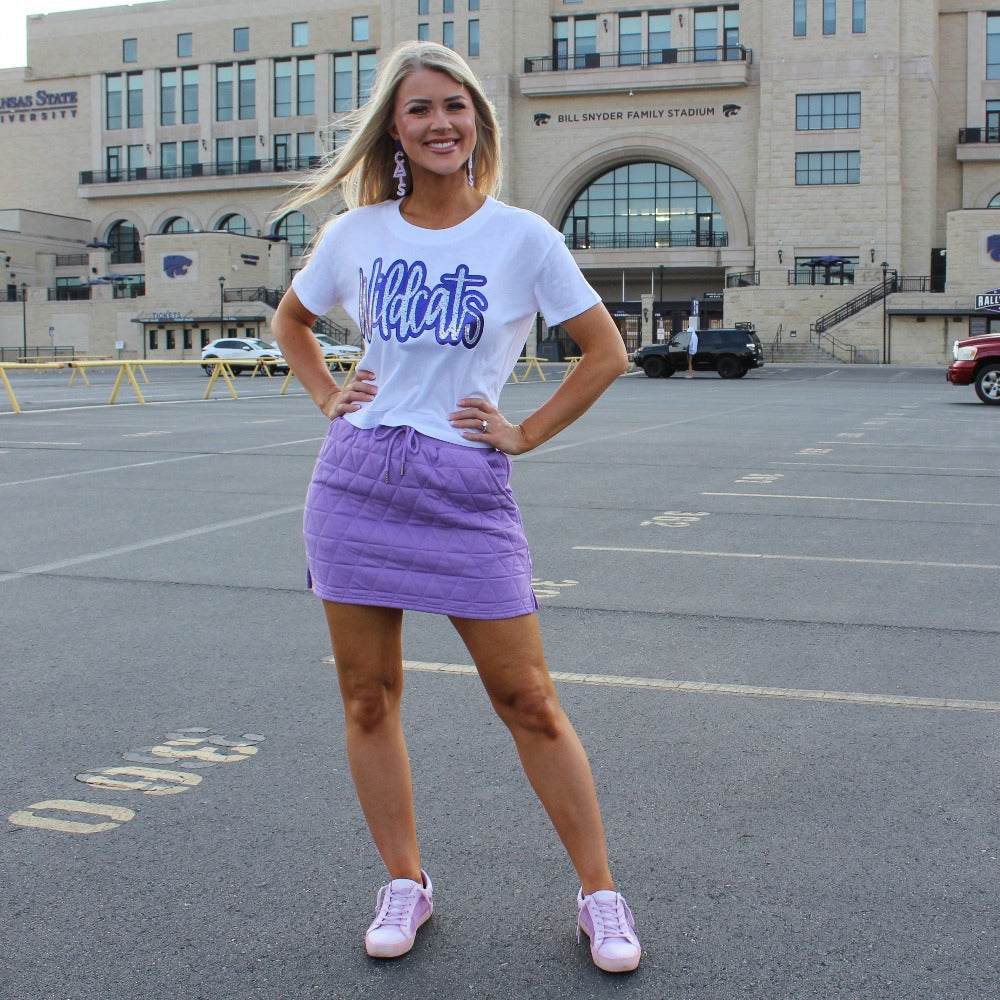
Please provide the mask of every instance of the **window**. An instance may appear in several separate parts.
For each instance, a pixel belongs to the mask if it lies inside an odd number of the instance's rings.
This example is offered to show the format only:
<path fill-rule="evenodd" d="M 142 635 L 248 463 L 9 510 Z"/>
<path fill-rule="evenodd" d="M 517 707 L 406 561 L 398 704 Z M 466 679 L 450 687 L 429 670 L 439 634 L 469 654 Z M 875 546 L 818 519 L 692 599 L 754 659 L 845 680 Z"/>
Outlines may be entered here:
<path fill-rule="evenodd" d="M 309 44 L 308 22 L 293 22 L 291 26 L 291 43 L 292 47 L 303 47 Z"/>
<path fill-rule="evenodd" d="M 276 235 L 284 236 L 289 245 L 291 256 L 300 256 L 305 252 L 311 237 L 311 232 L 307 219 L 301 212 L 293 211 L 282 218 L 277 224 L 274 231 Z"/>
<path fill-rule="evenodd" d="M 256 115 L 256 68 L 254 63 L 240 63 L 238 68 L 239 82 L 239 92 L 238 96 L 239 102 L 238 115 L 240 120 L 254 119 Z"/>
<path fill-rule="evenodd" d="M 216 139 L 215 149 L 216 171 L 218 175 L 224 175 L 233 173 L 233 140 L 229 138 Z"/>
<path fill-rule="evenodd" d="M 358 53 L 358 91 L 357 98 L 359 106 L 366 102 L 374 84 L 376 68 L 376 58 L 375 53 Z"/>
<path fill-rule="evenodd" d="M 823 35 L 829 35 L 836 34 L 836 0 L 823 0 Z"/>
<path fill-rule="evenodd" d="M 110 181 L 119 180 L 121 176 L 121 166 L 122 146 L 112 146 L 105 149 L 105 163 L 107 179 Z"/>
<path fill-rule="evenodd" d="M 430 38 L 429 23 L 425 22 L 422 22 L 417 24 L 417 40 L 422 41 L 428 41 Z"/>
<path fill-rule="evenodd" d="M 723 220 L 709 191 L 695 178 L 681 169 L 664 163 L 640 162 L 620 166 L 596 178 L 578 195 L 564 218 L 561 228 L 569 246 L 580 249 L 589 247 L 611 249 L 644 248 L 679 246 L 725 246 L 726 242 Z"/>
<path fill-rule="evenodd" d="M 198 150 L 199 144 L 197 140 L 186 140 L 181 142 L 181 166 L 182 176 L 186 177 L 193 176 L 195 172 L 193 168 L 198 162 Z"/>
<path fill-rule="evenodd" d="M 986 133 L 985 138 L 987 142 L 1000 142 L 1000 100 L 992 100 L 986 102 Z"/>
<path fill-rule="evenodd" d="M 365 42 L 369 40 L 369 18 L 366 16 L 352 18 L 352 41 L 357 42 Z"/>
<path fill-rule="evenodd" d="M 137 263 L 141 261 L 138 232 L 133 224 L 124 220 L 120 220 L 113 224 L 109 231 L 105 242 L 111 244 L 110 263 L 114 264 Z"/>
<path fill-rule="evenodd" d="M 216 226 L 216 231 L 221 231 L 233 233 L 240 235 L 253 235 L 249 222 L 244 216 L 235 213 L 224 216 Z"/>
<path fill-rule="evenodd" d="M 796 95 L 796 130 L 855 129 L 860 128 L 861 92 Z"/>
<path fill-rule="evenodd" d="M 442 0 L 442 9 L 443 13 L 449 14 L 454 13 L 454 0 Z"/>
<path fill-rule="evenodd" d="M 181 119 L 183 124 L 197 123 L 198 119 L 198 70 L 194 68 L 184 68 L 181 73 L 182 89 L 182 104 Z"/>
<path fill-rule="evenodd" d="M 649 63 L 662 63 L 676 54 L 672 53 L 665 56 L 663 51 L 671 49 L 671 16 L 670 13 L 650 14 L 648 18 L 648 37 Z"/>
<path fill-rule="evenodd" d="M 724 60 L 740 60 L 742 56 L 739 40 L 739 8 L 726 7 L 724 11 L 723 20 L 724 42 Z"/>
<path fill-rule="evenodd" d="M 233 29 L 233 51 L 237 53 L 245 52 L 249 51 L 249 27 L 239 27 Z"/>
<path fill-rule="evenodd" d="M 185 218 L 180 216 L 173 216 L 166 221 L 161 227 L 160 232 L 162 234 L 187 233 L 192 231 L 191 223 Z"/>
<path fill-rule="evenodd" d="M 138 61 L 137 46 L 137 38 L 128 38 L 122 40 L 122 60 L 126 63 L 134 63 Z"/>
<path fill-rule="evenodd" d="M 349 55 L 338 55 L 334 57 L 333 80 L 333 109 L 335 113 L 350 111 L 353 107 L 352 77 L 353 73 L 353 57 Z"/>
<path fill-rule="evenodd" d="M 454 21 L 444 21 L 442 28 L 442 44 L 450 48 L 454 48 Z"/>
<path fill-rule="evenodd" d="M 274 165 L 276 169 L 284 169 L 290 166 L 291 150 L 291 134 L 280 134 L 273 136 L 273 153 Z"/>
<path fill-rule="evenodd" d="M 429 15 L 429 0 L 418 0 L 417 7 L 417 11 L 418 15 Z"/>
<path fill-rule="evenodd" d="M 106 76 L 105 108 L 106 130 L 122 129 L 122 94 L 123 80 L 121 74 Z"/>
<path fill-rule="evenodd" d="M 134 179 L 137 175 L 136 172 L 145 166 L 144 159 L 144 146 L 141 144 L 131 144 L 126 147 L 126 167 L 129 177 Z"/>
<path fill-rule="evenodd" d="M 717 11 L 713 10 L 696 11 L 694 17 L 694 27 L 695 61 L 718 61 L 718 16 Z"/>
<path fill-rule="evenodd" d="M 296 136 L 296 149 L 297 165 L 299 169 L 306 169 L 310 168 L 316 164 L 316 138 L 315 133 L 311 132 L 299 133 Z"/>
<path fill-rule="evenodd" d="M 986 71 L 987 79 L 1000 79 L 1000 14 L 987 14 L 986 60 L 987 64 Z"/>
<path fill-rule="evenodd" d="M 175 350 L 175 330 L 172 328 L 165 331 L 165 349 L 170 350 Z"/>
<path fill-rule="evenodd" d="M 829 185 L 856 184 L 860 183 L 860 151 L 838 151 L 834 152 L 800 153 L 796 154 L 796 185 Z"/>
<path fill-rule="evenodd" d="M 633 15 L 620 15 L 618 19 L 619 36 L 618 41 L 618 49 L 619 53 L 618 62 L 619 66 L 640 65 L 642 57 L 642 14 Z"/>
<path fill-rule="evenodd" d="M 575 18 L 574 23 L 574 62 L 575 68 L 593 68 L 600 66 L 600 58 L 597 52 L 596 41 L 596 18 Z"/>
<path fill-rule="evenodd" d="M 470 19 L 468 22 L 468 54 L 471 58 L 480 56 L 480 44 L 479 19 Z"/>
<path fill-rule="evenodd" d="M 254 164 L 259 165 L 259 161 L 256 156 L 256 137 L 252 135 L 250 136 L 242 136 L 238 138 L 238 162 L 241 172 L 245 172 L 254 169 Z"/>
<path fill-rule="evenodd" d="M 853 0 L 852 27 L 853 33 L 866 33 L 866 0 Z"/>
<path fill-rule="evenodd" d="M 480 9 L 480 5 L 479 0 L 468 0 L 468 11 L 477 11 Z"/>
<path fill-rule="evenodd" d="M 160 174 L 161 178 L 173 178 L 177 176 L 177 146 L 175 142 L 166 142 L 160 144 Z"/>
<path fill-rule="evenodd" d="M 292 65 L 290 59 L 274 60 L 274 83 L 273 116 L 278 117 L 289 117 L 292 113 Z"/>
<path fill-rule="evenodd" d="M 797 37 L 804 37 L 807 32 L 807 0 L 793 0 L 793 35 Z"/>
<path fill-rule="evenodd" d="M 176 47 L 177 57 L 183 59 L 192 57 L 193 51 L 193 35 L 189 32 L 178 33 L 176 37 Z"/>
<path fill-rule="evenodd" d="M 153 328 L 149 328 L 148 333 L 148 345 L 150 350 L 158 350 L 158 334 L 157 330 Z"/>
<path fill-rule="evenodd" d="M 143 78 L 141 73 L 128 73 L 127 78 L 127 128 L 142 128 L 142 112 Z"/>
<path fill-rule="evenodd" d="M 232 65 L 216 66 L 216 121 L 232 121 L 234 108 L 233 103 L 233 89 L 234 69 Z"/>
<path fill-rule="evenodd" d="M 553 21 L 553 33 L 552 48 L 553 70 L 568 69 L 569 42 L 568 37 L 569 23 L 565 19 Z"/>
<path fill-rule="evenodd" d="M 177 123 L 177 81 L 178 75 L 176 70 L 161 70 L 160 75 L 160 125 L 173 125 Z"/>
<path fill-rule="evenodd" d="M 297 115 L 310 115 L 315 114 L 315 61 L 313 57 L 297 59 L 297 92 L 296 96 L 297 104 Z"/>

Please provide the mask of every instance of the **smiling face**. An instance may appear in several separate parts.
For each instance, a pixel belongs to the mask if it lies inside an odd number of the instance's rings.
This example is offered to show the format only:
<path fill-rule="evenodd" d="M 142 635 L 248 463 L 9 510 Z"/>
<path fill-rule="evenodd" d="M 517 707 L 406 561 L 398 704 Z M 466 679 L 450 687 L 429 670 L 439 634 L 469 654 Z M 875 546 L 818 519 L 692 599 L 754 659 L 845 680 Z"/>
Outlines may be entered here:
<path fill-rule="evenodd" d="M 396 94 L 393 117 L 388 133 L 400 142 L 408 160 L 410 172 L 415 184 L 419 182 L 422 173 L 442 177 L 454 175 L 463 169 L 476 144 L 476 117 L 472 98 L 467 88 L 445 73 L 422 66 L 401 81 Z"/>

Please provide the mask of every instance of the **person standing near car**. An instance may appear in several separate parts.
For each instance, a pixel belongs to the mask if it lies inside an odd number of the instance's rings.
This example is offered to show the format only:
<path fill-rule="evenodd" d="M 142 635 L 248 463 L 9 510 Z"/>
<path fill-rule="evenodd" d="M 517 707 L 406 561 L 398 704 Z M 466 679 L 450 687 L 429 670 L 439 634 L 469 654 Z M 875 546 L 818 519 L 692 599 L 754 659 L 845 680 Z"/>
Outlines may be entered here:
<path fill-rule="evenodd" d="M 391 880 L 378 893 L 377 912 L 365 936 L 367 954 L 387 959 L 407 953 L 433 908 L 433 884 L 421 865 L 409 762 L 401 724 L 403 610 L 447 614 L 469 650 L 492 704 L 512 734 L 527 777 L 545 808 L 580 878 L 576 918 L 598 967 L 613 972 L 636 969 L 641 953 L 631 912 L 612 881 L 595 786 L 585 751 L 561 706 L 544 660 L 524 529 L 509 487 L 510 458 L 540 446 L 583 414 L 627 366 L 625 348 L 614 322 L 578 269 L 560 234 L 540 218 L 492 199 L 500 175 L 499 132 L 493 109 L 465 61 L 448 47 L 412 41 L 394 49 L 381 69 L 369 102 L 353 115 L 351 137 L 334 162 L 290 204 L 301 206 L 341 186 L 351 210 L 328 223 L 311 257 L 279 304 L 272 324 L 285 357 L 330 424 L 308 491 L 304 522 L 310 586 L 324 602 L 344 707 L 348 758 L 360 805 Z M 583 359 L 552 396 L 520 424 L 511 424 L 497 407 L 500 394 L 538 311 L 550 326 L 562 323 L 580 348 Z M 353 377 L 338 388 L 310 331 L 314 320 L 338 302 L 347 308 L 363 332 L 366 351 Z M 508 914 L 513 896 L 497 905 Z"/>
<path fill-rule="evenodd" d="M 687 352 L 687 371 L 686 378 L 693 378 L 693 359 L 698 350 L 698 335 L 692 320 L 687 330 L 689 337 Z"/>

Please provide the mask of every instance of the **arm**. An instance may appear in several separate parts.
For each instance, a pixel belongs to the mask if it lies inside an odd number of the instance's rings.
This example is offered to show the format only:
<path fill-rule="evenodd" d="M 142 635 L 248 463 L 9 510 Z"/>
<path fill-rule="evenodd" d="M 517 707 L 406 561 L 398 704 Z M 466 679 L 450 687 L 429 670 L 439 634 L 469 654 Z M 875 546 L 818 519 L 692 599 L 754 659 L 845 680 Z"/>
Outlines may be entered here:
<path fill-rule="evenodd" d="M 519 454 L 537 447 L 554 436 L 582 415 L 628 366 L 627 354 L 621 335 L 604 305 L 600 303 L 562 324 L 581 349 L 582 359 L 549 400 L 519 425 L 512 425 L 495 409 L 482 400 L 470 398 L 459 400 L 461 409 L 450 415 L 452 425 L 464 431 L 463 436 L 469 440 L 482 441 L 509 454 Z M 490 425 L 485 433 L 477 431 L 484 419 Z"/>
<path fill-rule="evenodd" d="M 317 316 L 304 307 L 293 290 L 289 288 L 283 296 L 271 321 L 271 326 L 283 355 L 313 401 L 330 420 L 360 408 L 360 402 L 372 398 L 377 390 L 369 382 L 375 377 L 373 372 L 356 371 L 353 380 L 342 387 L 338 386 L 324 361 L 322 350 L 311 330 Z"/>

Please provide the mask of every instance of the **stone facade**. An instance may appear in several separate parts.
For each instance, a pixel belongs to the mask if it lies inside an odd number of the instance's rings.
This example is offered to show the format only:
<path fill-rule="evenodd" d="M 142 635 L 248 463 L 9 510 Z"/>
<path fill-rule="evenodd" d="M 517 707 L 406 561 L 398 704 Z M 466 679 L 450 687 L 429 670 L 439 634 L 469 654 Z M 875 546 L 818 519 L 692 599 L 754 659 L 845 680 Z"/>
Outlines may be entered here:
<path fill-rule="evenodd" d="M 1000 23 L 1000 0 L 839 1 L 826 25 L 822 0 L 804 0 L 805 32 L 795 33 L 791 1 L 650 8 L 617 0 L 500 3 L 494 0 L 392 0 L 364 5 L 273 0 L 167 0 L 154 4 L 28 17 L 28 67 L 0 70 L 0 160 L 5 181 L 0 216 L 0 330 L 0 347 L 70 345 L 83 354 L 149 353 L 157 316 L 178 314 L 195 337 L 156 337 L 156 356 L 191 356 L 220 313 L 219 278 L 227 278 L 221 312 L 241 335 L 264 332 L 271 305 L 244 293 L 250 287 L 285 288 L 307 240 L 340 205 L 336 199 L 306 208 L 294 226 L 279 212 L 292 184 L 338 142 L 337 119 L 360 95 L 379 54 L 420 32 L 439 42 L 448 36 L 480 76 L 502 122 L 505 169 L 501 198 L 537 212 L 566 232 L 572 251 L 617 318 L 630 347 L 646 339 L 661 317 L 669 330 L 683 326 L 697 298 L 702 326 L 752 322 L 765 343 L 792 335 L 801 343 L 822 316 L 893 277 L 890 297 L 834 325 L 825 342 L 843 358 L 933 364 L 946 361 L 952 338 L 991 326 L 974 297 L 1000 285 L 1000 212 L 987 207 L 1000 192 L 1000 66 L 988 68 L 988 38 Z M 713 211 L 699 217 L 691 239 L 677 236 L 680 199 L 643 229 L 614 221 L 614 234 L 602 238 L 598 221 L 566 219 L 578 196 L 605 173 L 637 163 L 666 164 L 710 195 Z M 621 213 L 644 214 L 638 181 Z M 192 260 L 185 275 L 164 271 L 165 256 Z M 840 257 L 847 276 L 818 264 L 810 261 Z"/>

